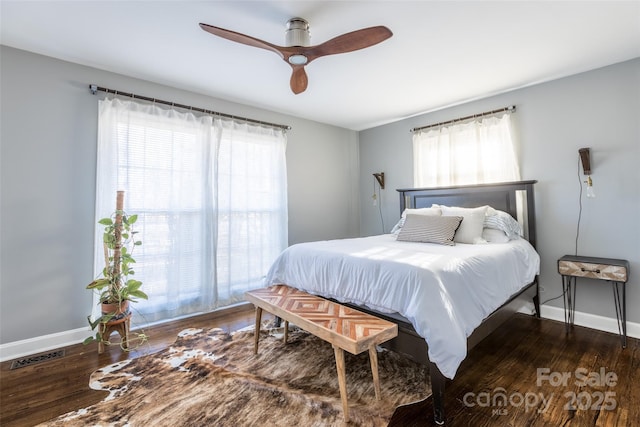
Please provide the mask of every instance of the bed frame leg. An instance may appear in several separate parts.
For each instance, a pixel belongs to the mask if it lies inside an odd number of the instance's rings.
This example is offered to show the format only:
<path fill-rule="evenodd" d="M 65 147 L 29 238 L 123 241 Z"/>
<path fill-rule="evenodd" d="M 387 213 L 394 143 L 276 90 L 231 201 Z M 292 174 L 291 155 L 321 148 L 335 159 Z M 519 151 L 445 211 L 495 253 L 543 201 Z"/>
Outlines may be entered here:
<path fill-rule="evenodd" d="M 445 383 L 446 379 L 435 364 L 433 362 L 429 362 L 429 366 L 431 383 L 433 400 L 434 421 L 438 425 L 444 425 L 445 421 L 444 402 Z"/>
<path fill-rule="evenodd" d="M 535 314 L 537 318 L 541 318 L 540 299 L 540 292 L 539 285 L 538 276 L 535 277 L 536 289 L 536 293 L 533 298 L 533 301 L 535 309 Z"/>

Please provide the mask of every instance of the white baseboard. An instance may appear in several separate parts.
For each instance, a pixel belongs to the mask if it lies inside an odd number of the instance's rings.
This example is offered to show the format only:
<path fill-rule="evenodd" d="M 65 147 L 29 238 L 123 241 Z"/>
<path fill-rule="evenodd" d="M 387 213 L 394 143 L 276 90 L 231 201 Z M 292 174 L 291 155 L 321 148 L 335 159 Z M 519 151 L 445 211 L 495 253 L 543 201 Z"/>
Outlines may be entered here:
<path fill-rule="evenodd" d="M 10 360 L 40 353 L 50 350 L 80 343 L 86 338 L 92 335 L 89 327 L 67 331 L 13 342 L 0 345 L 0 362 Z"/>
<path fill-rule="evenodd" d="M 614 318 L 605 317 L 577 311 L 575 313 L 574 325 L 576 325 L 611 333 L 619 334 L 617 320 Z M 565 320 L 563 308 L 545 305 L 541 305 L 541 318 L 563 322 Z M 627 337 L 640 338 L 640 323 L 631 322 L 627 321 Z M 535 311 L 533 303 L 526 303 L 518 312 L 530 315 L 534 315 Z"/>
<path fill-rule="evenodd" d="M 95 335 L 95 331 L 92 331 L 87 325 L 87 327 L 27 339 L 4 344 L 0 344 L 0 362 L 14 359 L 45 352 L 51 350 L 81 343 L 88 337 Z M 146 324 L 145 326 L 151 326 L 165 322 L 167 320 Z M 193 316 L 193 315 L 177 317 L 171 320 L 177 320 Z M 131 331 L 133 331 L 139 328 L 132 326 Z"/>
<path fill-rule="evenodd" d="M 0 362 L 40 353 L 50 350 L 80 343 L 91 334 L 89 327 L 46 335 L 0 345 Z M 617 334 L 618 328 L 616 319 L 576 311 L 574 324 L 581 326 Z M 543 304 L 541 311 L 542 318 L 564 322 L 564 309 Z M 640 323 L 627 322 L 627 336 L 640 339 Z M 533 314 L 533 304 L 528 304 L 519 311 L 528 314 Z"/>
<path fill-rule="evenodd" d="M 606 332 L 617 334 L 619 333 L 618 328 L 617 319 L 595 315 L 583 312 L 575 311 L 574 322 L 575 325 L 586 327 Z M 547 319 L 555 320 L 564 322 L 565 317 L 563 308 L 544 305 L 541 308 L 541 317 Z M 627 337 L 640 338 L 640 323 L 631 322 L 627 321 Z"/>
<path fill-rule="evenodd" d="M 88 325 L 87 327 L 32 338 L 8 343 L 4 344 L 0 344 L 0 362 L 37 354 L 51 350 L 81 343 L 88 337 L 95 334 Z M 173 321 L 201 315 L 205 313 L 198 312 L 174 318 L 170 320 L 163 320 L 145 324 L 144 327 L 147 327 Z M 248 302 L 242 301 L 217 309 L 218 311 L 226 310 L 233 311 L 239 308 L 250 305 Z M 134 331 L 140 327 L 132 325 L 131 330 Z"/>

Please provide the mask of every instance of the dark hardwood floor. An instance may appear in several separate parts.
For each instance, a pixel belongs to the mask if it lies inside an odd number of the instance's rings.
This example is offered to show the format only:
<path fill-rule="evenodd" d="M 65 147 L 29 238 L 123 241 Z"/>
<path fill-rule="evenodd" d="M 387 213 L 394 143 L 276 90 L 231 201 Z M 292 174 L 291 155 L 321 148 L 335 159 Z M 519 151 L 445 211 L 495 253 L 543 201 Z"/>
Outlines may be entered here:
<path fill-rule="evenodd" d="M 455 380 L 447 384 L 445 405 L 448 426 L 637 426 L 640 422 L 640 340 L 629 339 L 627 349 L 622 349 L 617 335 L 576 327 L 567 335 L 563 323 L 518 314 L 472 350 L 460 368 Z M 66 412 L 88 406 L 101 400 L 107 393 L 89 389 L 88 380 L 91 373 L 100 367 L 121 360 L 156 352 L 173 343 L 179 330 L 189 327 L 220 328 L 231 331 L 253 324 L 254 312 L 250 305 L 231 310 L 194 317 L 148 328 L 149 345 L 130 353 L 121 351 L 118 346 L 108 347 L 104 354 L 98 356 L 95 344 L 90 346 L 76 345 L 65 348 L 67 354 L 63 358 L 12 370 L 10 360 L 0 365 L 0 426 L 32 426 Z M 422 402 L 398 408 L 389 426 L 431 426 L 431 401 Z"/>
<path fill-rule="evenodd" d="M 564 323 L 517 314 L 473 349 L 461 365 L 454 381 L 448 382 L 445 395 L 446 426 L 550 426 L 586 427 L 591 426 L 640 426 L 640 339 L 628 339 L 627 348 L 623 349 L 618 335 L 576 326 L 567 334 Z M 397 410 L 389 425 L 396 427 L 433 426 L 433 421 L 423 419 L 423 414 L 432 412 L 431 400 Z"/>
<path fill-rule="evenodd" d="M 189 327 L 200 328 L 220 328 L 230 332 L 254 324 L 255 314 L 252 305 L 247 304 L 220 311 L 145 328 L 145 332 L 150 338 L 147 344 L 134 351 L 128 352 L 122 351 L 118 345 L 107 347 L 104 353 L 99 356 L 96 343 L 85 346 L 81 344 L 65 347 L 66 354 L 63 358 L 10 370 L 11 361 L 3 362 L 0 366 L 0 426 L 5 427 L 15 426 L 19 427 L 32 426 L 51 419 L 61 414 L 91 405 L 103 399 L 109 393 L 90 389 L 87 383 L 92 372 L 103 366 L 123 360 L 153 353 L 165 348 L 175 342 L 178 332 Z M 117 333 L 111 337 L 117 341 Z"/>

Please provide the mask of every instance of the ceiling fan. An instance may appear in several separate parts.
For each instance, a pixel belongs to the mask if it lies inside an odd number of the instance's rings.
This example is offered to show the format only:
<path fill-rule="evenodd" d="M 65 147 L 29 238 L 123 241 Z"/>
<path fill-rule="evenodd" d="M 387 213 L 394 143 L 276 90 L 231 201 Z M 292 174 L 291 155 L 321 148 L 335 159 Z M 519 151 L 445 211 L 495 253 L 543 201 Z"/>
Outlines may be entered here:
<path fill-rule="evenodd" d="M 285 46 L 280 46 L 240 33 L 202 23 L 199 24 L 202 29 L 214 35 L 239 43 L 268 50 L 276 53 L 292 67 L 292 75 L 290 81 L 290 87 L 294 93 L 298 94 L 306 90 L 308 83 L 308 78 L 304 68 L 308 64 L 319 57 L 355 51 L 377 44 L 391 37 L 392 33 L 387 27 L 381 26 L 370 27 L 343 34 L 318 45 L 310 46 L 310 40 L 309 25 L 307 21 L 301 18 L 293 18 L 288 21 L 285 36 Z"/>

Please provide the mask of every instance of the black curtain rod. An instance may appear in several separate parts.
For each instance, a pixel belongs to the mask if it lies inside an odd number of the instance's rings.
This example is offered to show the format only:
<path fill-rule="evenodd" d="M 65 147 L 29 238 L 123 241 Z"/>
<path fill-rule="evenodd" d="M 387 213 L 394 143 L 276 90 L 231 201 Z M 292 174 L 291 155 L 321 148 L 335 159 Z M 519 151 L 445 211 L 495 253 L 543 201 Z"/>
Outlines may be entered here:
<path fill-rule="evenodd" d="M 139 95 L 106 88 L 91 84 L 89 86 L 90 90 L 94 95 L 99 91 L 132 98 L 180 108 L 212 115 L 239 120 L 255 124 L 264 125 L 285 130 L 290 130 L 292 126 L 271 123 L 253 119 L 222 113 L 210 110 L 177 103 Z"/>
<path fill-rule="evenodd" d="M 414 128 L 409 132 L 414 132 L 434 127 L 436 127 L 466 120 L 496 114 L 502 112 L 510 112 L 512 113 L 516 111 L 516 106 L 512 105 L 507 107 L 468 116 L 433 124 L 428 125 L 421 127 Z"/>

